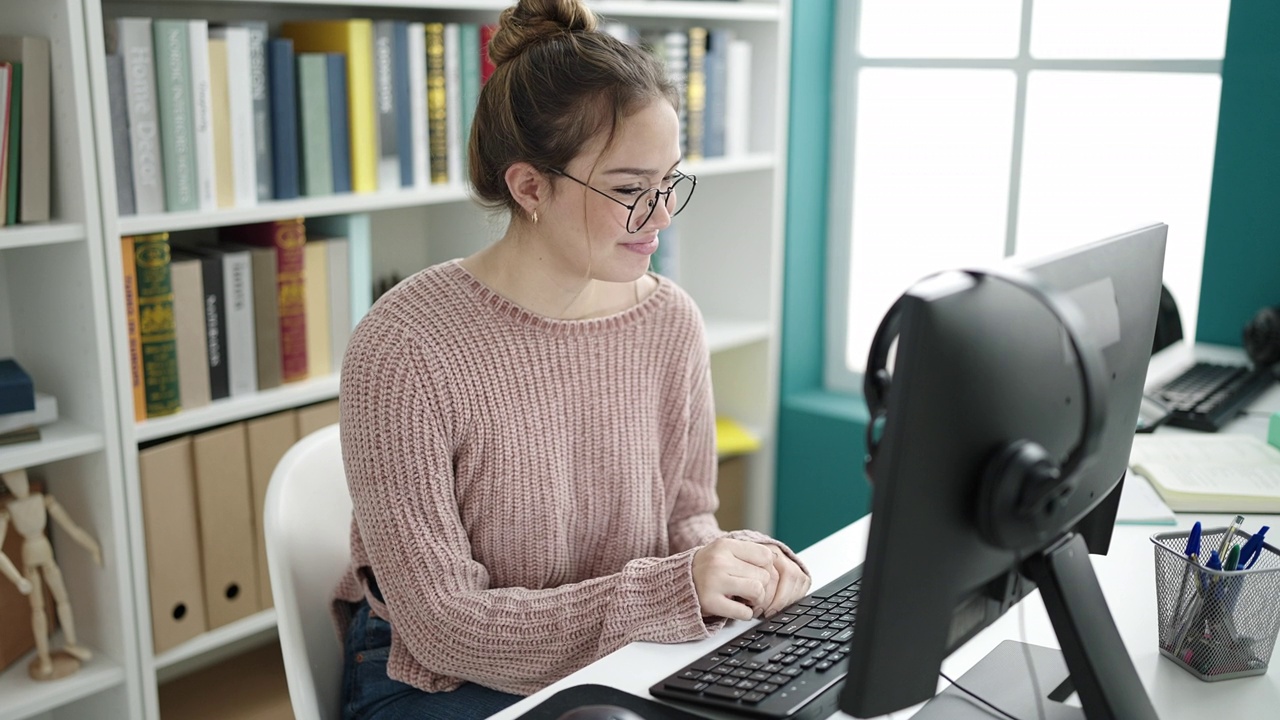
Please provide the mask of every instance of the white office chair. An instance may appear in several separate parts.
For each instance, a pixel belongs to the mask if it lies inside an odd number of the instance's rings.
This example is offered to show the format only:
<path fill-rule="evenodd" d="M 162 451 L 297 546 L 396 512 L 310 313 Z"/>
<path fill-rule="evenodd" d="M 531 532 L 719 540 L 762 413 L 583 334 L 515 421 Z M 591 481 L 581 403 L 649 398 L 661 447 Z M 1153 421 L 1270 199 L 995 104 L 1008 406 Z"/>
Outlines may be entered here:
<path fill-rule="evenodd" d="M 264 505 L 264 530 L 269 572 L 289 693 L 294 715 L 300 720 L 329 720 L 339 718 L 343 649 L 330 617 L 330 595 L 350 559 L 349 534 L 352 504 L 345 479 L 338 424 L 319 429 L 299 441 L 285 454 L 271 476 Z"/>

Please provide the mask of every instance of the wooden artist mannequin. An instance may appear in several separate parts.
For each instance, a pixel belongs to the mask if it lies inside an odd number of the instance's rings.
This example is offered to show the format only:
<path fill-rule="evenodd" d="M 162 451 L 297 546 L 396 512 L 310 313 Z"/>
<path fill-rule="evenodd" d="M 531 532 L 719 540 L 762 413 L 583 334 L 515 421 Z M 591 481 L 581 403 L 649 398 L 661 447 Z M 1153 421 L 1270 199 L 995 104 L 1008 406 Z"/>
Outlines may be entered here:
<path fill-rule="evenodd" d="M 73 674 L 92 655 L 89 650 L 77 644 L 74 622 L 61 572 L 54 559 L 52 548 L 45 534 L 47 518 L 51 517 L 79 544 L 88 549 L 97 565 L 102 566 L 101 550 L 97 542 L 86 532 L 74 523 L 61 505 L 50 495 L 30 492 L 26 470 L 17 470 L 0 474 L 0 479 L 11 494 L 0 508 L 0 542 L 4 538 L 10 519 L 22 539 L 22 571 L 20 575 L 10 558 L 0 552 L 0 571 L 18 586 L 19 590 L 30 597 L 32 612 L 32 624 L 38 655 L 29 668 L 30 677 L 39 680 L 50 680 Z M 50 654 L 47 616 L 45 610 L 42 576 L 54 599 L 58 619 L 62 626 L 66 643 L 59 653 Z"/>

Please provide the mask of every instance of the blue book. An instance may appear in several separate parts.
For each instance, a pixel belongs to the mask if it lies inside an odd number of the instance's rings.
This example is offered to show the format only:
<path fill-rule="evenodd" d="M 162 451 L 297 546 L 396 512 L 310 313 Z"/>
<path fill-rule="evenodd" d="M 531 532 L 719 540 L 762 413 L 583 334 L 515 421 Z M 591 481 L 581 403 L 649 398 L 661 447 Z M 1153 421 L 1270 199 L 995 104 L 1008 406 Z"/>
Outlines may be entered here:
<path fill-rule="evenodd" d="M 349 261 L 350 319 L 353 326 L 359 322 L 369 310 L 372 304 L 373 284 L 371 261 L 371 222 L 367 213 L 310 218 L 306 219 L 308 232 L 348 239 Z"/>
<path fill-rule="evenodd" d="M 351 176 L 350 134 L 348 113 L 346 56 L 339 53 L 327 53 L 328 69 L 327 78 L 330 121 L 331 159 L 333 178 L 333 193 L 348 193 L 352 191 Z"/>
<path fill-rule="evenodd" d="M 411 89 L 410 85 L 408 23 L 404 21 L 395 21 L 393 29 L 392 60 L 393 64 L 393 91 L 395 95 L 395 121 L 399 159 L 400 183 L 402 187 L 410 187 L 414 186 L 413 159 L 413 127 L 411 109 Z"/>
<path fill-rule="evenodd" d="M 274 199 L 280 200 L 298 198 L 300 190 L 300 175 L 296 88 L 293 39 L 275 38 L 268 42 L 268 69 L 270 80 L 271 125 L 272 129 L 273 191 Z"/>
<path fill-rule="evenodd" d="M 2 359 L 0 363 L 0 414 L 35 411 L 35 394 L 32 379 L 20 365 L 13 359 Z"/>

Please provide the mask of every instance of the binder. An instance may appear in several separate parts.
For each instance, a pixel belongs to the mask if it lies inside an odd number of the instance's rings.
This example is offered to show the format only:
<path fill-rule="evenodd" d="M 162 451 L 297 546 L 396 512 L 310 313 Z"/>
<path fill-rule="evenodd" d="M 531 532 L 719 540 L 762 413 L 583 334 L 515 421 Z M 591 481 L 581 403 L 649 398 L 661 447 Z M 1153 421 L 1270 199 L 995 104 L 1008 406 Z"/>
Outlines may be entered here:
<path fill-rule="evenodd" d="M 258 594 L 258 607 L 265 609 L 273 606 L 263 531 L 264 506 L 266 492 L 271 475 L 284 454 L 298 440 L 297 425 L 294 411 L 285 411 L 247 421 L 249 466 L 253 501 L 253 514 L 256 543 Z"/>
<path fill-rule="evenodd" d="M 297 421 L 297 437 L 300 439 L 319 429 L 339 422 L 339 400 L 333 400 L 300 408 L 296 411 Z"/>
<path fill-rule="evenodd" d="M 193 440 L 197 502 L 199 506 L 201 550 L 204 572 L 204 592 L 209 628 L 214 629 L 255 613 L 258 609 L 258 579 L 250 487 L 247 442 L 244 423 L 237 423 L 196 435 Z"/>
<path fill-rule="evenodd" d="M 202 581 L 200 544 L 191 439 L 186 436 L 139 451 L 139 473 L 149 580 L 154 652 L 161 653 L 201 634 L 208 629 Z"/>

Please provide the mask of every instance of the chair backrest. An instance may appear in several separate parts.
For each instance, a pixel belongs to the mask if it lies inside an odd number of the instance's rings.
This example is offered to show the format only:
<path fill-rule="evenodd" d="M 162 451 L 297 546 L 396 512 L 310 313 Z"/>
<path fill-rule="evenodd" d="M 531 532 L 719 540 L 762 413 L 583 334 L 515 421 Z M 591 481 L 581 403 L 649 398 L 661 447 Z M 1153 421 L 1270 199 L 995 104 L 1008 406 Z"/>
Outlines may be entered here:
<path fill-rule="evenodd" d="M 271 476 L 264 505 L 264 529 L 269 571 L 290 698 L 296 718 L 329 720 L 339 718 L 343 650 L 330 616 L 330 600 L 334 589 L 350 558 L 349 537 L 352 506 L 344 474 L 338 424 L 319 429 L 300 440 L 285 454 Z"/>

